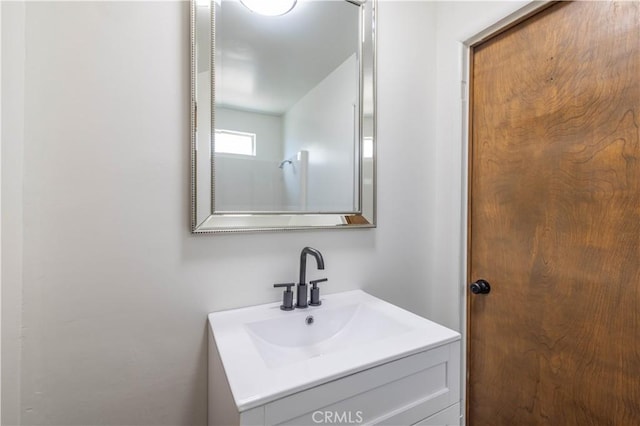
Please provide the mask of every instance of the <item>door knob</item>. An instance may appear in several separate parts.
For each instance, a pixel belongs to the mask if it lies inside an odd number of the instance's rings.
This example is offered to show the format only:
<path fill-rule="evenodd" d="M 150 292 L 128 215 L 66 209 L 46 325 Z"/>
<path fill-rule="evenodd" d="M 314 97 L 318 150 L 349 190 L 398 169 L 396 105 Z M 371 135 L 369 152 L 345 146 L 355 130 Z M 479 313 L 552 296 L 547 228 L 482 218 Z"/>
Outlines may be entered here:
<path fill-rule="evenodd" d="M 480 279 L 470 284 L 470 289 L 473 294 L 487 294 L 490 292 L 491 288 L 489 282 L 483 279 Z"/>

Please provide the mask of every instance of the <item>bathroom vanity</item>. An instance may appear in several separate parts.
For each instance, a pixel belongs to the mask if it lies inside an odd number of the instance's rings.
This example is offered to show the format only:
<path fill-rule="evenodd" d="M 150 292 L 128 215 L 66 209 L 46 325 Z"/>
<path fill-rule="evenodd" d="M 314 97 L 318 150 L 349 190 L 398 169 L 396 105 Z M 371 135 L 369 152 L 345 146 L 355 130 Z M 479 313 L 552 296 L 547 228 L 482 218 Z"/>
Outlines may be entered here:
<path fill-rule="evenodd" d="M 322 305 L 288 312 L 280 309 L 280 303 L 275 303 L 209 314 L 209 425 L 304 425 L 327 424 L 458 425 L 460 421 L 460 334 L 358 290 L 322 296 Z"/>

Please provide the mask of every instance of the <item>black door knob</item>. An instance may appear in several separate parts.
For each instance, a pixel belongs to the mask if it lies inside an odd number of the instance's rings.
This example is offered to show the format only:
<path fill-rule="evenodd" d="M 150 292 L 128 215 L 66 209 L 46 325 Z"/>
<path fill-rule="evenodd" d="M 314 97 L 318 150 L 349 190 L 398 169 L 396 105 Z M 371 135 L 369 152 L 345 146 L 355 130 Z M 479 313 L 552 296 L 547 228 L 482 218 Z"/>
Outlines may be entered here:
<path fill-rule="evenodd" d="M 487 294 L 489 293 L 491 289 L 490 285 L 487 281 L 483 279 L 480 279 L 475 282 L 474 282 L 470 285 L 470 289 L 473 294 Z"/>

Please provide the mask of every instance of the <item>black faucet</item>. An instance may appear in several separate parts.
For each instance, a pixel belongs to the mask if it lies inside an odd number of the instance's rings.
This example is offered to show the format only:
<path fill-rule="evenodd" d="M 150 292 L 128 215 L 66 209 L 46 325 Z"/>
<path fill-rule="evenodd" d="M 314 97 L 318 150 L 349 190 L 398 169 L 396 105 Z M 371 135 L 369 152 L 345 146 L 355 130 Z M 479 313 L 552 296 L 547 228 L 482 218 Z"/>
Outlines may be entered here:
<path fill-rule="evenodd" d="M 306 273 L 306 261 L 307 255 L 312 255 L 316 260 L 317 266 L 319 270 L 325 270 L 324 261 L 322 255 L 318 250 L 310 247 L 306 247 L 302 249 L 300 257 L 300 275 L 297 287 L 297 301 L 296 308 L 308 308 L 307 294 Z"/>

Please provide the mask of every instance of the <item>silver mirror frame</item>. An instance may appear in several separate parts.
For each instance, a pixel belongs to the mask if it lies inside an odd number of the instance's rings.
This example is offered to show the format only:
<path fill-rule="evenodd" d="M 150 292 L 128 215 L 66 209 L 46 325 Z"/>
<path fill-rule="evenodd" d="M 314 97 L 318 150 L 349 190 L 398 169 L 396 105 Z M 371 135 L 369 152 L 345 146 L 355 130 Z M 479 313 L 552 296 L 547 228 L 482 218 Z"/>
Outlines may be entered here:
<path fill-rule="evenodd" d="M 304 230 L 317 229 L 355 229 L 376 227 L 376 207 L 377 145 L 376 116 L 377 112 L 376 97 L 376 24 L 377 0 L 343 0 L 361 7 L 360 75 L 360 113 L 359 162 L 358 166 L 359 178 L 359 209 L 355 212 L 317 213 L 276 212 L 240 213 L 217 213 L 215 209 L 215 198 L 213 192 L 215 181 L 215 157 L 209 154 L 211 174 L 210 179 L 198 179 L 197 124 L 199 120 L 210 120 L 210 129 L 214 129 L 215 83 L 214 68 L 215 52 L 215 11 L 217 2 L 213 0 L 208 2 L 210 11 L 210 69 L 211 73 L 210 92 L 210 117 L 198 117 L 197 101 L 198 97 L 197 64 L 197 7 L 202 1 L 190 0 L 191 96 L 191 133 L 190 142 L 191 164 L 191 233 L 199 234 Z M 366 166 L 370 174 L 365 177 L 365 161 L 363 151 L 363 141 L 366 132 L 372 140 L 372 159 L 367 159 Z M 210 200 L 199 200 L 197 194 L 204 190 L 211 194 Z M 214 142 L 213 131 L 209 131 L 209 152 L 213 152 Z M 364 132 L 365 110 L 369 121 L 368 131 Z"/>

